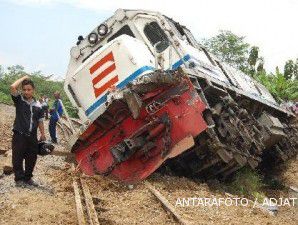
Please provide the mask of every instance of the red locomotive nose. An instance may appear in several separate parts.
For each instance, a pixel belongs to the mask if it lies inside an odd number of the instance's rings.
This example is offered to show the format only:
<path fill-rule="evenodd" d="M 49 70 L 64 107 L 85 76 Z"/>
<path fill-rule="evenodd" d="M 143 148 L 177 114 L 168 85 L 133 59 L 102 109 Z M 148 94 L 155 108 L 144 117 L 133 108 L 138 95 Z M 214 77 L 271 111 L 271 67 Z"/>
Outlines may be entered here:
<path fill-rule="evenodd" d="M 89 175 L 97 174 L 110 175 L 121 181 L 130 183 L 139 181 L 147 177 L 158 168 L 159 168 L 164 161 L 185 151 L 194 144 L 193 139 L 206 129 L 207 125 L 202 116 L 205 106 L 187 78 L 180 75 L 180 79 L 171 85 L 155 84 L 156 88 L 147 92 L 138 93 L 137 98 L 128 98 L 129 102 L 118 101 L 114 101 L 108 108 L 89 128 L 81 137 L 81 144 L 78 144 L 75 150 L 76 158 L 83 172 Z M 133 118 L 131 111 L 139 111 L 137 118 Z M 129 88 L 137 90 L 137 86 Z M 143 102 L 137 105 L 136 101 Z M 139 106 L 138 110 L 134 109 Z"/>

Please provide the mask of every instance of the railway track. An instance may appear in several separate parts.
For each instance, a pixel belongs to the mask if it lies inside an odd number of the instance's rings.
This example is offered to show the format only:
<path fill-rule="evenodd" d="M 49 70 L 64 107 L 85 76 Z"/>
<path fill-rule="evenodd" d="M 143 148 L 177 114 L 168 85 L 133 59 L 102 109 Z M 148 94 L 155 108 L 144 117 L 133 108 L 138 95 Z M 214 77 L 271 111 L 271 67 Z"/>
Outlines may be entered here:
<path fill-rule="evenodd" d="M 75 180 L 73 181 L 73 185 L 75 197 L 76 206 L 78 223 L 80 225 L 84 225 L 88 224 L 93 225 L 99 225 L 99 222 L 97 214 L 91 194 L 89 188 L 87 184 L 83 179 L 78 179 L 80 180 Z"/>
<path fill-rule="evenodd" d="M 273 216 L 273 220 L 280 221 L 280 214 L 286 209 L 277 206 L 274 212 L 271 207 L 264 206 L 249 199 L 249 206 L 245 207 L 227 207 L 223 206 L 217 207 L 183 207 L 175 206 L 175 199 L 177 198 L 193 196 L 211 198 L 238 198 L 240 197 L 227 193 L 210 193 L 204 184 L 198 184 L 185 178 L 180 179 L 168 178 L 164 181 L 159 182 L 158 180 L 163 178 L 162 176 L 147 180 L 133 187 L 120 184 L 105 177 L 87 177 L 83 175 L 74 179 L 73 186 L 76 205 L 77 219 L 79 225 L 94 225 L 103 224 L 107 225 L 118 224 L 180 224 L 184 225 L 197 224 L 206 224 L 206 221 L 211 221 L 216 218 L 215 224 L 228 224 L 228 217 L 236 219 L 234 224 L 240 224 L 241 218 L 236 218 L 239 213 L 249 218 L 253 215 L 260 218 L 265 217 L 267 221 Z M 289 197 L 293 197 L 297 196 L 297 188 L 287 186 Z M 179 183 L 179 187 L 172 184 L 177 181 Z M 225 219 L 223 223 L 220 223 L 221 219 Z M 286 210 L 294 210 L 294 208 L 289 208 Z M 137 197 L 142 194 L 142 198 Z"/>
<path fill-rule="evenodd" d="M 77 216 L 77 220 L 79 225 L 88 225 L 111 224 L 118 224 L 120 221 L 108 219 L 105 214 L 112 214 L 108 212 L 114 209 L 110 207 L 106 207 L 104 202 L 107 200 L 105 194 L 101 196 L 96 195 L 91 191 L 89 178 L 80 177 L 76 177 L 73 181 L 73 185 L 76 207 Z M 183 217 L 170 202 L 153 184 L 146 180 L 142 185 L 144 188 L 148 198 L 153 202 L 154 202 L 153 206 L 158 213 L 162 215 L 163 219 L 163 224 L 177 224 L 186 225 L 193 224 L 188 221 L 183 218 Z M 111 202 L 114 200 L 115 196 L 109 196 Z M 131 186 L 128 186 L 127 190 L 132 193 Z M 128 198 L 127 200 L 127 206 L 129 206 L 131 203 Z M 128 224 L 123 221 L 122 220 L 123 224 Z M 150 221 L 144 221 L 146 224 Z M 117 194 L 121 195 L 121 191 Z M 152 224 L 155 224 L 154 219 Z M 113 213 L 117 214 L 116 212 Z M 150 215 L 150 209 L 149 212 Z"/>

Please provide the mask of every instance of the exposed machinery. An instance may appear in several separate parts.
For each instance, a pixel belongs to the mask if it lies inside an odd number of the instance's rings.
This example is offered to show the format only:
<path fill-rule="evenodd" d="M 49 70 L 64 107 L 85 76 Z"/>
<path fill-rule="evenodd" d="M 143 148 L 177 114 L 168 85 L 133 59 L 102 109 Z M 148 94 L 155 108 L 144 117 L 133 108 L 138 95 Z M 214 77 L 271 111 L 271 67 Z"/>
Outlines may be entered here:
<path fill-rule="evenodd" d="M 163 164 L 175 172 L 191 176 L 199 175 L 207 177 L 220 176 L 224 177 L 247 165 L 256 169 L 265 154 L 275 161 L 286 160 L 297 153 L 297 130 L 291 122 L 295 116 L 285 109 L 281 108 L 265 87 L 249 76 L 231 67 L 218 59 L 196 41 L 192 34 L 186 27 L 159 13 L 140 10 L 120 10 L 93 30 L 85 37 L 80 36 L 77 43 L 70 51 L 71 56 L 65 83 L 65 90 L 73 105 L 78 109 L 78 113 L 83 125 L 69 138 L 69 145 L 83 171 L 89 175 L 97 174 L 110 175 L 124 182 L 134 182 L 144 179 Z"/>

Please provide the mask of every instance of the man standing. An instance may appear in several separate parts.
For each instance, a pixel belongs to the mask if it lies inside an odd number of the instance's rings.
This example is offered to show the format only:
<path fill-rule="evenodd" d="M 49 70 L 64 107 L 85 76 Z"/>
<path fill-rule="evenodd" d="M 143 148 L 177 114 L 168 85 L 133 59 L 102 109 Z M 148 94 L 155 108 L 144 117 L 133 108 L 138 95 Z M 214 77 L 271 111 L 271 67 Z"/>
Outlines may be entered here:
<path fill-rule="evenodd" d="M 37 132 L 37 128 L 39 128 L 40 134 L 40 140 L 44 141 L 46 140 L 45 136 L 43 118 L 43 112 L 40 106 L 35 99 L 34 96 L 35 87 L 33 82 L 29 78 L 28 76 L 24 76 L 13 83 L 10 87 L 12 100 L 13 100 L 16 110 L 16 115 L 15 120 L 13 126 L 12 149 L 12 158 L 13 168 L 15 176 L 15 181 L 17 186 L 23 185 L 25 183 L 29 185 L 38 186 L 32 179 L 33 173 L 37 158 L 38 147 Z M 18 90 L 19 86 L 21 86 L 22 91 L 21 94 Z M 23 165 L 23 161 L 25 161 L 25 171 Z"/>
<path fill-rule="evenodd" d="M 44 113 L 46 121 L 47 119 L 48 121 L 48 107 L 49 109 L 48 102 L 48 98 L 45 96 L 43 96 L 43 102 L 42 106 Z"/>
<path fill-rule="evenodd" d="M 50 113 L 49 130 L 50 134 L 52 143 L 57 143 L 56 128 L 57 123 L 60 118 L 63 114 L 63 104 L 60 98 L 60 94 L 57 90 L 54 94 L 55 101 L 54 102 L 52 109 L 51 108 Z"/>

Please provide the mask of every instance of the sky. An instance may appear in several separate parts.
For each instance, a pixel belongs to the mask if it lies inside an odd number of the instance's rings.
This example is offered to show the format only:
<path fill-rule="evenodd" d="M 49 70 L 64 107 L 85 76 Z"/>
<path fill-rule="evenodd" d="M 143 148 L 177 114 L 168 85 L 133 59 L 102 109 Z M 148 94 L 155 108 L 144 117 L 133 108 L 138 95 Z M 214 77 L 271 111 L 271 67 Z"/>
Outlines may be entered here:
<path fill-rule="evenodd" d="M 298 0 L 187 0 L 183 1 L 173 0 L 113 0 L 107 1 L 97 0 L 0 0 L 0 65 L 8 66 L 18 64 L 23 65 L 27 71 L 31 72 L 40 70 L 47 75 L 53 74 L 57 77 L 63 78 L 67 70 L 70 48 L 75 45 L 78 35 L 87 35 L 93 28 L 112 15 L 118 8 L 133 9 L 146 9 L 158 11 L 174 19 L 189 28 L 197 39 L 208 38 L 216 35 L 221 30 L 229 30 L 240 36 L 245 36 L 247 42 L 260 47 L 260 54 L 265 58 L 265 68 L 269 71 L 274 71 L 276 66 L 282 68 L 286 60 L 298 58 Z"/>

